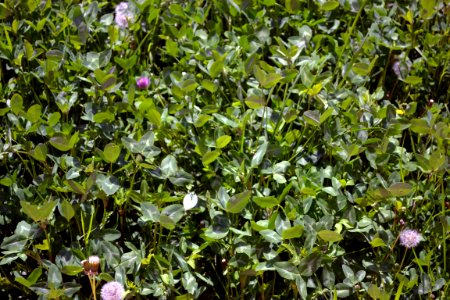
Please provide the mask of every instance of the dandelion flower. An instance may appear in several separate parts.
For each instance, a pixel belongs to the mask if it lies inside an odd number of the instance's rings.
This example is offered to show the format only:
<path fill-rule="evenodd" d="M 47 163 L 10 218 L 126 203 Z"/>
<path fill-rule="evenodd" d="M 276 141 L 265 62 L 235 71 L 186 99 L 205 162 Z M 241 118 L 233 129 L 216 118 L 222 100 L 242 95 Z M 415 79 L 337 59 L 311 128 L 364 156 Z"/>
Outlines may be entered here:
<path fill-rule="evenodd" d="M 198 201 L 198 197 L 195 193 L 191 192 L 185 196 L 183 200 L 183 204 L 184 208 L 186 211 L 191 209 L 195 207 L 197 205 Z"/>
<path fill-rule="evenodd" d="M 421 239 L 421 234 L 416 230 L 408 229 L 406 229 L 400 232 L 400 244 L 405 247 L 408 248 L 413 248 L 417 246 L 420 243 Z"/>
<path fill-rule="evenodd" d="M 149 78 L 145 76 L 141 76 L 141 77 L 137 79 L 136 84 L 139 89 L 144 89 L 148 88 L 149 84 L 150 84 L 150 80 Z"/>
<path fill-rule="evenodd" d="M 116 281 L 112 281 L 107 283 L 102 287 L 101 292 L 101 299 L 104 300 L 122 300 L 124 296 L 125 292 L 124 288 L 121 283 L 120 283 Z"/>
<path fill-rule="evenodd" d="M 118 26 L 122 28 L 127 28 L 128 26 L 128 22 L 130 21 L 134 21 L 134 15 L 132 11 L 130 9 L 127 2 L 121 2 L 116 6 L 115 11 L 116 15 L 115 16 L 115 21 Z"/>

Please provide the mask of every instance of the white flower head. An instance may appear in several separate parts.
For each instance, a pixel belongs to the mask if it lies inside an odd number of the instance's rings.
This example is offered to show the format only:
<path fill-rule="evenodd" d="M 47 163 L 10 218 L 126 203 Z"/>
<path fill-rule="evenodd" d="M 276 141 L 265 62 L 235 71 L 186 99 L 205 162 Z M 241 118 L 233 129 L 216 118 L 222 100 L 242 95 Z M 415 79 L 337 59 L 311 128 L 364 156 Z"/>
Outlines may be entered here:
<path fill-rule="evenodd" d="M 193 192 L 187 193 L 183 200 L 183 204 L 184 208 L 186 211 L 191 209 L 195 207 L 197 205 L 198 201 L 198 196 Z"/>

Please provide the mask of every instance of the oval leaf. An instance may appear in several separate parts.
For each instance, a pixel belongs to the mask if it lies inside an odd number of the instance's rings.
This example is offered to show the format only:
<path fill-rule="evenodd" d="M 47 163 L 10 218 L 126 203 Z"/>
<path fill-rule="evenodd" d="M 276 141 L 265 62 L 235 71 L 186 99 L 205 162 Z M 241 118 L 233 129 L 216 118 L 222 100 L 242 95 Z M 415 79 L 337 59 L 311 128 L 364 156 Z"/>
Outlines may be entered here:
<path fill-rule="evenodd" d="M 249 201 L 251 196 L 251 191 L 247 191 L 237 194 L 230 198 L 226 204 L 226 209 L 228 212 L 235 213 L 240 213 L 245 207 Z"/>
<path fill-rule="evenodd" d="M 318 235 L 323 241 L 328 242 L 336 242 L 342 240 L 343 238 L 340 234 L 334 231 L 328 230 L 322 230 L 317 233 Z"/>

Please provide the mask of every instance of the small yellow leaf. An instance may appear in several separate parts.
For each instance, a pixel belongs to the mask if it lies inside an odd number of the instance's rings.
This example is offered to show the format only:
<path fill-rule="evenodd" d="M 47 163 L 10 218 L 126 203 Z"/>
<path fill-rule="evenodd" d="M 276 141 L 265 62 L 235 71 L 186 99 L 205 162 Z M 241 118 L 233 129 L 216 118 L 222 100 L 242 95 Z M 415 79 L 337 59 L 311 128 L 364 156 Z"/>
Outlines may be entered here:
<path fill-rule="evenodd" d="M 35 245 L 35 246 L 37 249 L 45 251 L 45 250 L 49 250 L 49 243 L 47 239 L 45 239 L 42 244 Z"/>

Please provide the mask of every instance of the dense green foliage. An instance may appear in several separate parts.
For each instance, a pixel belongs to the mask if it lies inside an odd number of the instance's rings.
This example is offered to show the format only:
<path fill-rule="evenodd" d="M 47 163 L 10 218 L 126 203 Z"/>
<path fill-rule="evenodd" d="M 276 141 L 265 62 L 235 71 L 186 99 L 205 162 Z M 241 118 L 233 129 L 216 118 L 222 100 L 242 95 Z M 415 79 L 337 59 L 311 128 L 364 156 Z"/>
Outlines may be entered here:
<path fill-rule="evenodd" d="M 115 8 L 120 3 L 67 0 L 7 0 L 0 4 L 0 166 L 1 294 L 47 299 L 93 299 L 81 261 L 94 254 L 101 258 L 97 297 L 104 282 L 114 280 L 124 284 L 129 299 L 215 299 L 443 299 L 450 293 L 449 200 L 449 146 L 450 6 L 447 0 L 396 1 L 224 0 L 130 0 L 128 26 L 117 26 Z M 419 230 L 421 242 L 409 248 L 400 245 L 399 233 L 406 228 Z M 149 77 L 150 85 L 137 79 Z"/>

